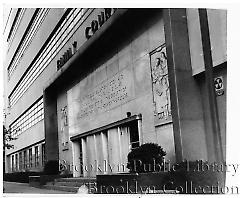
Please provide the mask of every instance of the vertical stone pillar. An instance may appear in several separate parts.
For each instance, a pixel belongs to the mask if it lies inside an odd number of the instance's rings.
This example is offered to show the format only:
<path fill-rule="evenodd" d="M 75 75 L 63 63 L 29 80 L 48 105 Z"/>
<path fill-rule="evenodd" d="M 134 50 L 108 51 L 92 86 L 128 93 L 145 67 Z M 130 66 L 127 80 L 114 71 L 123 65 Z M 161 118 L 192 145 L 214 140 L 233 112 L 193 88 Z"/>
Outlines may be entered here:
<path fill-rule="evenodd" d="M 107 144 L 108 144 L 107 140 L 107 136 L 105 132 L 104 134 L 102 131 L 101 135 L 102 145 L 102 150 L 104 162 L 104 167 L 103 171 L 104 169 L 104 174 L 107 174 L 108 170 L 108 166 L 105 165 L 108 164 L 108 149 Z"/>
<path fill-rule="evenodd" d="M 44 116 L 45 136 L 45 149 L 46 161 L 53 160 L 59 161 L 59 152 L 58 137 L 58 133 L 57 114 L 57 101 L 56 94 L 51 90 L 44 90 L 43 99 L 44 97 Z"/>
<path fill-rule="evenodd" d="M 80 161 L 80 146 L 79 142 L 74 142 L 72 143 L 73 153 L 73 177 L 79 177 L 81 176 Z"/>
<path fill-rule="evenodd" d="M 81 139 L 82 146 L 82 150 L 83 164 L 83 176 L 86 177 L 88 176 L 88 173 L 86 171 L 85 166 L 87 166 L 87 150 L 86 139 L 82 138 Z"/>
<path fill-rule="evenodd" d="M 220 131 L 219 117 L 218 113 L 217 102 L 216 98 L 214 81 L 213 74 L 213 65 L 212 54 L 210 36 L 208 21 L 207 9 L 199 9 L 199 15 L 200 25 L 202 40 L 203 53 L 205 68 L 205 78 L 208 95 L 210 111 L 210 117 L 212 125 L 211 129 L 212 129 L 214 136 L 215 155 L 217 161 L 222 162 L 224 161 L 223 157 L 223 153 L 222 142 Z"/>
<path fill-rule="evenodd" d="M 168 67 L 170 90 L 171 101 L 173 122 L 174 138 L 176 154 L 176 161 L 189 160 L 208 160 L 204 125 L 202 104 L 199 86 L 192 75 L 192 69 L 191 65 L 189 45 L 187 25 L 186 9 L 164 9 L 164 25 L 167 54 Z"/>

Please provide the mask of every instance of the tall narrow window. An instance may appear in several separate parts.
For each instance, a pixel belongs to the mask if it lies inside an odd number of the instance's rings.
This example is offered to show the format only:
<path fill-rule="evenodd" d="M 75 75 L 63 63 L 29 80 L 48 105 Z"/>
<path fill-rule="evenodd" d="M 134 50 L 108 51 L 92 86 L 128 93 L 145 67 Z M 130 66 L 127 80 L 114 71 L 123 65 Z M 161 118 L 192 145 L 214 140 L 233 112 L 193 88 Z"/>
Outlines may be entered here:
<path fill-rule="evenodd" d="M 32 163 L 32 148 L 30 148 L 29 151 L 29 167 L 31 168 L 33 164 Z"/>
<path fill-rule="evenodd" d="M 19 155 L 19 170 L 23 169 L 22 168 L 22 162 L 23 164 L 22 157 L 22 152 L 20 152 Z"/>
<path fill-rule="evenodd" d="M 38 148 L 40 147 L 36 146 L 35 147 L 35 167 L 39 166 L 39 149 Z"/>
<path fill-rule="evenodd" d="M 15 170 L 18 171 L 18 154 L 15 154 Z"/>
<path fill-rule="evenodd" d="M 13 173 L 14 171 L 14 155 L 11 156 L 12 164 L 11 162 L 12 168 L 11 166 Z"/>
<path fill-rule="evenodd" d="M 25 149 L 23 156 L 24 154 L 24 159 L 23 164 L 25 170 L 27 167 L 27 151 Z"/>
<path fill-rule="evenodd" d="M 42 165 L 46 164 L 45 163 L 45 144 L 46 143 L 42 144 Z"/>

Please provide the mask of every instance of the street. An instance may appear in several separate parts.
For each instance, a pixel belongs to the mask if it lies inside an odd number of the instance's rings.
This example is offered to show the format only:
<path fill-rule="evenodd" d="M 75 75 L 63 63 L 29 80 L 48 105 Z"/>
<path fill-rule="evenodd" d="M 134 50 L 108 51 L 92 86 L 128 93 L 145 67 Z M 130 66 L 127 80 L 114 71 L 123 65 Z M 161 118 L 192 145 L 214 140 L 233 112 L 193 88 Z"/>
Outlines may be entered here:
<path fill-rule="evenodd" d="M 9 182 L 5 182 L 4 180 L 3 185 L 5 189 L 4 193 L 18 193 L 35 194 L 74 194 L 70 192 L 59 191 L 55 190 L 42 189 L 29 186 L 29 184 L 27 183 L 23 183 Z"/>

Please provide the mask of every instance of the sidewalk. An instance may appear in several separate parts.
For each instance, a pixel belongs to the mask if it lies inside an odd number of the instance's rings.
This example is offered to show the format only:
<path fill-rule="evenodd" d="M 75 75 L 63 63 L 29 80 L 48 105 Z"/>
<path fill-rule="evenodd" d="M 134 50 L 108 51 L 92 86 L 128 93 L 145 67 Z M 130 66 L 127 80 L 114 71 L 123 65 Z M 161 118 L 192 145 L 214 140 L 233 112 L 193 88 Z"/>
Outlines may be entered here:
<path fill-rule="evenodd" d="M 5 189 L 4 193 L 18 193 L 35 194 L 74 194 L 71 192 L 67 192 L 54 190 L 42 189 L 29 186 L 29 184 L 27 183 L 23 183 L 9 182 L 5 182 L 4 180 L 3 185 Z"/>

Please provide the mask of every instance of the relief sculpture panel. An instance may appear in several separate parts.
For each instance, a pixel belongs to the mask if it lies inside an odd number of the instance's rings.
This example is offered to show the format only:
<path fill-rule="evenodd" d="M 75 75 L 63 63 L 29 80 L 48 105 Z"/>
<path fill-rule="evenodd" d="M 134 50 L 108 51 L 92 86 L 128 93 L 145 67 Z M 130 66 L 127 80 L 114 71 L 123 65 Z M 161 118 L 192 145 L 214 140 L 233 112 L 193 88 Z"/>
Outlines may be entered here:
<path fill-rule="evenodd" d="M 61 137 L 62 150 L 67 150 L 68 148 L 68 138 L 69 140 L 68 133 L 68 121 L 67 110 L 67 106 L 66 106 L 62 108 L 61 109 L 61 114 L 60 114 L 61 116 L 60 121 L 61 119 L 60 123 Z"/>
<path fill-rule="evenodd" d="M 155 125 L 164 124 L 172 121 L 171 109 L 170 92 L 168 74 L 167 58 L 166 51 L 166 46 L 162 45 L 150 53 L 150 57 L 151 73 L 152 79 L 153 99 L 154 111 L 155 121 Z"/>

